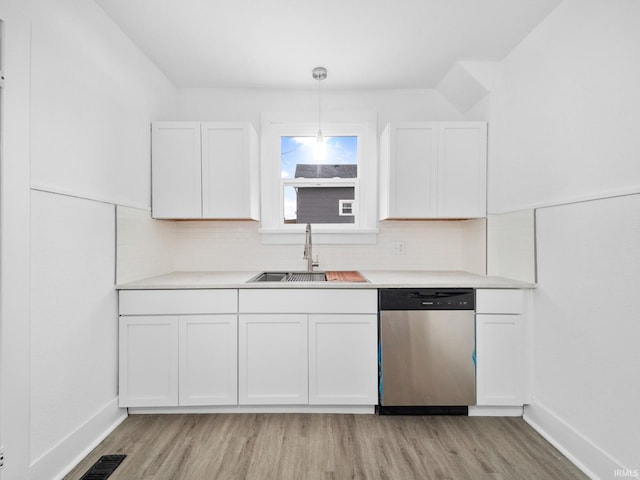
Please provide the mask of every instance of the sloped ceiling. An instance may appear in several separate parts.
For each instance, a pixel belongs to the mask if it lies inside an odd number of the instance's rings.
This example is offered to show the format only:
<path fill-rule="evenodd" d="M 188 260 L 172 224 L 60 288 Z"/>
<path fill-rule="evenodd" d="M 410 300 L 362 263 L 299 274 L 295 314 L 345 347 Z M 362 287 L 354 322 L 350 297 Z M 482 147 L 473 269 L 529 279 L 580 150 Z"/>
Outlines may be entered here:
<path fill-rule="evenodd" d="M 355 89 L 365 88 L 388 89 L 415 88 L 434 88 L 458 61 L 500 61 L 552 10 L 559 4 L 560 0 L 272 0 L 95 0 L 177 87 L 300 88 L 313 88 L 316 84 L 310 74 L 314 66 L 323 65 L 330 72 L 322 88 Z"/>

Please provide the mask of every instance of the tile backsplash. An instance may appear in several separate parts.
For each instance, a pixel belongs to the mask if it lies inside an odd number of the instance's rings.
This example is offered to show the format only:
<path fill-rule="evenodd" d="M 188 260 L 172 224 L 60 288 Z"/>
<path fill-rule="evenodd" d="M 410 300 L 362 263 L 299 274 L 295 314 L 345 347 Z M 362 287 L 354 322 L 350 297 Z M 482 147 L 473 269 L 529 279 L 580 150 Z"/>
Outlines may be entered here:
<path fill-rule="evenodd" d="M 303 245 L 262 245 L 258 222 L 228 221 L 182 221 L 176 222 L 151 220 L 149 211 L 118 207 L 118 283 L 172 271 L 201 271 L 212 270 L 225 271 L 282 269 L 301 270 L 306 269 L 306 262 L 303 258 Z M 484 219 L 460 221 L 390 221 L 378 223 L 378 242 L 372 245 L 314 245 L 314 256 L 318 256 L 320 270 L 462 270 L 484 274 L 486 266 L 486 223 Z M 394 254 L 394 242 L 403 242 L 404 254 Z"/>
<path fill-rule="evenodd" d="M 116 282 L 121 283 L 157 275 L 175 270 L 174 263 L 174 256 L 176 241 L 174 222 L 164 222 L 151 219 L 149 211 L 129 207 L 117 206 L 116 243 Z"/>

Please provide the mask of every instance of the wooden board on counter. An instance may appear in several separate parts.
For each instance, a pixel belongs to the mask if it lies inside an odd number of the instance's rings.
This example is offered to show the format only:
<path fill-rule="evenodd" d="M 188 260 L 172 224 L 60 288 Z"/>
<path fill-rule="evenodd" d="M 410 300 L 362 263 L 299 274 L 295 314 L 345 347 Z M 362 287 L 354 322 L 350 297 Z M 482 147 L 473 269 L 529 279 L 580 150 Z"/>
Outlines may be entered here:
<path fill-rule="evenodd" d="M 337 282 L 365 282 L 367 281 L 359 272 L 355 271 L 326 271 L 326 280 L 330 282 L 334 281 Z"/>

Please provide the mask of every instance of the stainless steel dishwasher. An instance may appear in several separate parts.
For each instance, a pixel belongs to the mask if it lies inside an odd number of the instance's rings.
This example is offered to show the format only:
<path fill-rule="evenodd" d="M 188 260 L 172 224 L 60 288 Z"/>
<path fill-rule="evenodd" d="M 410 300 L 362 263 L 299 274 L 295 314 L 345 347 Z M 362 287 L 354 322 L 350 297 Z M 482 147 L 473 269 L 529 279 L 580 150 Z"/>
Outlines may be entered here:
<path fill-rule="evenodd" d="M 380 337 L 379 356 L 380 365 L 379 376 L 380 398 L 378 414 L 468 414 L 468 405 L 476 405 L 475 372 L 475 293 L 473 289 L 457 288 L 429 288 L 425 289 L 380 289 L 379 294 L 379 329 Z"/>

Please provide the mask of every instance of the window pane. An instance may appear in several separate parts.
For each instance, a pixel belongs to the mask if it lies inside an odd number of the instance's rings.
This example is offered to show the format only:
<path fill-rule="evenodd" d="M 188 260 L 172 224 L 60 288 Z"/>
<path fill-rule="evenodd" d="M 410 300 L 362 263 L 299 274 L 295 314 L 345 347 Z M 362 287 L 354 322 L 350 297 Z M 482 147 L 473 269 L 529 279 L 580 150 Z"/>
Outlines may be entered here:
<path fill-rule="evenodd" d="M 281 160 L 281 178 L 357 178 L 357 150 L 358 136 L 342 136 L 324 137 L 324 144 L 319 146 L 315 136 L 282 136 L 280 148 Z"/>
<path fill-rule="evenodd" d="M 355 216 L 347 214 L 341 206 L 347 201 L 354 199 L 355 188 L 351 186 L 296 186 L 286 185 L 284 189 L 284 223 L 355 223 Z"/>

